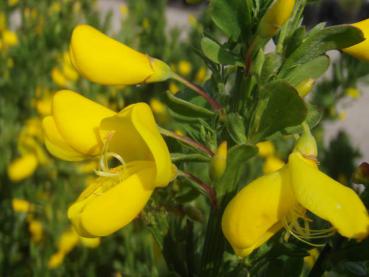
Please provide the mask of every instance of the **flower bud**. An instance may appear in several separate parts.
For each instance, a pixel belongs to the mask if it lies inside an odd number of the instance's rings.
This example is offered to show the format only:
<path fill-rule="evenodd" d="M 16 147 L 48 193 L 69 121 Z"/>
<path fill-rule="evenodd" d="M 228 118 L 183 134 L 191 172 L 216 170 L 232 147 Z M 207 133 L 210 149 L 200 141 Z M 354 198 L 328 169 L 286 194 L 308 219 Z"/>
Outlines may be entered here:
<path fill-rule="evenodd" d="M 361 30 L 363 33 L 365 40 L 359 43 L 347 48 L 342 49 L 342 51 L 346 53 L 355 57 L 355 58 L 369 62 L 369 19 L 367 19 L 356 23 L 351 25 Z"/>
<path fill-rule="evenodd" d="M 74 29 L 71 40 L 70 51 L 70 56 L 72 63 L 81 74 L 88 79 L 94 82 L 105 85 L 128 85 L 163 81 L 171 77 L 172 72 L 169 66 L 162 61 L 151 57 L 135 50 L 109 37 L 92 27 L 87 25 L 79 25 Z"/>
<path fill-rule="evenodd" d="M 312 159 L 314 159 L 317 157 L 318 153 L 316 141 L 315 139 L 308 128 L 305 128 L 304 133 L 298 140 L 295 146 L 294 151 L 294 152 L 298 152 L 302 154 L 304 157 L 308 157 Z"/>
<path fill-rule="evenodd" d="M 296 86 L 296 89 L 300 97 L 304 97 L 312 90 L 314 83 L 315 85 L 315 80 L 311 78 L 308 79 L 303 81 Z"/>
<path fill-rule="evenodd" d="M 295 0 L 275 0 L 270 6 L 262 18 L 259 25 L 258 30 L 258 35 L 263 38 L 269 38 L 273 37 L 282 26 L 288 20 L 292 13 L 295 4 Z"/>
<path fill-rule="evenodd" d="M 220 179 L 223 175 L 225 171 L 227 164 L 227 151 L 228 153 L 227 146 L 227 142 L 223 141 L 219 146 L 216 152 L 211 161 L 209 175 L 212 180 L 216 180 Z"/>

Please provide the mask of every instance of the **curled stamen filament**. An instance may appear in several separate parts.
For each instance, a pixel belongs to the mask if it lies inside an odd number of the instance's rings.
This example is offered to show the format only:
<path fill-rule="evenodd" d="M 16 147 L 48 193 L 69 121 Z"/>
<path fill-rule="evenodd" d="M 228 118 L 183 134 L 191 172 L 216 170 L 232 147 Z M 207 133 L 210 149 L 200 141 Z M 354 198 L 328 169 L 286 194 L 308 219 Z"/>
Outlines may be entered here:
<path fill-rule="evenodd" d="M 109 167 L 109 160 L 110 158 L 114 158 L 120 162 L 121 166 L 122 166 L 126 165 L 124 160 L 118 153 L 112 152 L 108 152 L 109 146 L 109 144 L 114 134 L 114 132 L 110 132 L 107 136 L 107 138 L 103 146 L 103 149 L 102 154 L 99 161 L 100 168 L 99 170 L 95 170 L 95 172 L 98 176 L 105 177 L 115 177 L 120 176 L 119 172 L 113 173 L 115 172 L 111 172 L 111 170 Z"/>
<path fill-rule="evenodd" d="M 290 213 L 290 214 L 283 219 L 283 223 L 284 227 L 288 233 L 297 239 L 307 244 L 312 246 L 319 247 L 325 245 L 322 243 L 314 243 L 308 240 L 312 240 L 326 238 L 334 235 L 335 231 L 333 227 L 321 229 L 311 229 L 309 223 L 314 221 L 305 215 L 305 210 L 301 207 L 295 207 Z M 301 223 L 299 220 L 303 220 L 303 227 Z"/>

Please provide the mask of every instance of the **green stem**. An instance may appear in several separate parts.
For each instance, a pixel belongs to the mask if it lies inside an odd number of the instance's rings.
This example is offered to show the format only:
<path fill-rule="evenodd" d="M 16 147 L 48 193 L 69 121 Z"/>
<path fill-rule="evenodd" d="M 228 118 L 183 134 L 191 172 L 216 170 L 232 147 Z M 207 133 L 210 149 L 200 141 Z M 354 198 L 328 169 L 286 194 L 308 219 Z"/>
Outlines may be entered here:
<path fill-rule="evenodd" d="M 185 79 L 177 74 L 174 73 L 172 77 L 174 79 L 180 82 L 186 86 L 194 91 L 205 99 L 212 107 L 215 111 L 218 111 L 223 109 L 222 105 L 219 103 L 214 99 L 205 91 L 200 87 L 196 85 Z"/>
<path fill-rule="evenodd" d="M 214 156 L 214 152 L 213 152 L 208 148 L 204 145 L 197 142 L 193 140 L 188 137 L 180 135 L 166 129 L 159 127 L 159 131 L 163 136 L 170 137 L 182 142 L 195 148 L 201 151 L 206 154 L 210 157 Z"/>
<path fill-rule="evenodd" d="M 209 200 L 212 207 L 212 208 L 216 210 L 217 208 L 217 202 L 216 193 L 214 189 L 209 185 L 207 184 L 197 177 L 188 172 L 180 171 L 182 170 L 177 170 L 178 176 L 182 176 L 189 180 L 197 185 L 199 190 L 205 195 L 206 195 Z"/>

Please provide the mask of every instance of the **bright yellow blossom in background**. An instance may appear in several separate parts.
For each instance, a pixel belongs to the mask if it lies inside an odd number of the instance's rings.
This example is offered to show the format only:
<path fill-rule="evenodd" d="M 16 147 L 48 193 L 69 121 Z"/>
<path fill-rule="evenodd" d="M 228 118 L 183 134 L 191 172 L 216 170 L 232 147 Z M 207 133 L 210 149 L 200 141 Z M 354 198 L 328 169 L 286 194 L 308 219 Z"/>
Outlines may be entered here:
<path fill-rule="evenodd" d="M 24 213 L 28 213 L 33 211 L 34 209 L 34 205 L 28 201 L 23 199 L 15 198 L 13 198 L 12 201 L 12 207 L 15 212 Z"/>
<path fill-rule="evenodd" d="M 128 85 L 163 81 L 171 77 L 172 72 L 168 65 L 161 61 L 139 52 L 107 36 L 99 31 L 88 25 L 79 25 L 74 29 L 71 40 L 70 49 L 70 55 L 72 63 L 81 74 L 88 79 L 99 84 L 110 85 Z"/>
<path fill-rule="evenodd" d="M 31 238 L 33 242 L 37 243 L 41 241 L 43 237 L 44 231 L 43 225 L 41 221 L 33 219 L 30 219 L 29 222 L 28 229 L 31 235 Z"/>
<path fill-rule="evenodd" d="M 222 231 L 238 256 L 246 256 L 264 243 L 284 227 L 293 236 L 303 241 L 307 241 L 331 235 L 336 231 L 345 237 L 361 240 L 368 236 L 369 228 L 369 218 L 366 208 L 354 191 L 332 179 L 319 170 L 315 161 L 311 159 L 316 147 L 315 143 L 303 136 L 295 151 L 289 157 L 288 164 L 276 172 L 262 176 L 244 187 L 228 204 L 222 217 Z M 308 227 L 310 225 L 300 226 L 299 219 L 308 224 L 309 220 L 306 215 L 306 210 L 331 223 L 333 227 L 325 230 L 313 230 Z"/>
<path fill-rule="evenodd" d="M 8 169 L 8 175 L 9 179 L 13 182 L 18 182 L 23 180 L 29 177 L 34 173 L 37 168 L 38 164 L 38 160 L 36 155 L 30 153 L 22 156 L 16 159 L 9 164 Z"/>
<path fill-rule="evenodd" d="M 190 62 L 185 60 L 181 60 L 181 62 L 180 60 L 177 66 L 177 69 L 180 74 L 184 76 L 188 76 L 191 72 L 192 70 L 192 66 Z"/>

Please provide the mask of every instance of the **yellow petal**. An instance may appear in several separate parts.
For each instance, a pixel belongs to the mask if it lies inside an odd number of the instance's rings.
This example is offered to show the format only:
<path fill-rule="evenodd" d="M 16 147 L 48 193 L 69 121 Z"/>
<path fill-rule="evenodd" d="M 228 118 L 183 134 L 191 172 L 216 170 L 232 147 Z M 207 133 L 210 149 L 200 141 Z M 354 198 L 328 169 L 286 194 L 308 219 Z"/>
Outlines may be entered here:
<path fill-rule="evenodd" d="M 295 200 L 290 187 L 288 169 L 285 167 L 279 171 L 259 178 L 244 187 L 228 204 L 223 215 L 222 222 L 222 229 L 225 236 L 238 255 L 248 255 L 254 249 L 261 245 L 282 227 L 281 221 L 295 204 Z"/>
<path fill-rule="evenodd" d="M 33 174 L 36 169 L 38 165 L 38 160 L 37 158 L 34 154 L 30 153 L 22 156 L 13 161 L 8 167 L 8 176 L 10 180 L 14 182 L 18 182 L 25 179 L 29 177 Z"/>
<path fill-rule="evenodd" d="M 159 60 L 152 58 L 129 47 L 109 37 L 90 26 L 86 25 L 79 25 L 74 29 L 71 40 L 70 53 L 72 64 L 76 67 L 78 71 L 88 79 L 94 82 L 107 85 L 126 85 L 160 81 L 170 78 L 171 71 L 168 65 Z"/>
<path fill-rule="evenodd" d="M 60 159 L 68 161 L 79 161 L 84 159 L 83 155 L 75 150 L 66 143 L 64 139 L 61 135 L 57 128 L 54 120 L 52 116 L 48 116 L 43 119 L 42 123 L 45 136 L 44 141 L 46 147 L 51 154 Z"/>
<path fill-rule="evenodd" d="M 169 151 L 165 142 L 160 134 L 152 113 L 148 105 L 144 103 L 139 103 L 128 106 L 117 115 L 103 120 L 101 124 L 101 130 L 114 131 L 114 135 L 111 140 L 110 145 L 110 151 L 118 153 L 126 162 L 142 160 L 147 161 L 154 161 L 156 169 L 156 176 L 153 184 L 156 186 L 166 186 L 173 177 L 173 173 Z"/>
<path fill-rule="evenodd" d="M 263 168 L 263 172 L 264 174 L 268 174 L 276 171 L 282 168 L 285 164 L 282 160 L 275 156 L 271 156 L 267 157 L 264 163 Z"/>
<path fill-rule="evenodd" d="M 155 175 L 155 170 L 152 163 L 139 163 L 131 166 L 127 163 L 126 174 L 125 178 L 106 191 L 104 191 L 104 187 L 103 178 L 109 177 L 101 177 L 83 192 L 81 196 L 68 210 L 68 216 L 72 222 L 75 229 L 81 236 L 88 237 L 96 237 L 109 235 L 130 223 L 140 212 L 144 207 L 149 199 L 153 191 L 152 186 L 153 179 Z"/>
<path fill-rule="evenodd" d="M 362 31 L 364 35 L 365 40 L 353 46 L 346 48 L 342 49 L 342 51 L 355 57 L 362 60 L 367 61 L 369 62 L 369 19 L 368 19 L 361 21 L 351 25 L 355 27 L 356 27 Z"/>
<path fill-rule="evenodd" d="M 56 93 L 53 98 L 53 117 L 58 130 L 63 139 L 70 147 L 83 154 L 92 156 L 97 155 L 101 152 L 102 142 L 99 133 L 99 126 L 102 119 L 115 115 L 116 113 L 107 108 L 84 97 L 72 91 L 67 90 L 63 90 Z"/>
<path fill-rule="evenodd" d="M 356 193 L 351 189 L 341 184 L 319 171 L 316 165 L 303 157 L 299 152 L 293 152 L 289 158 L 289 164 L 291 181 L 293 185 L 293 189 L 298 202 L 307 209 L 321 218 L 330 222 L 337 230 L 342 235 L 349 238 L 362 239 L 368 235 L 369 227 L 369 218 L 365 207 Z"/>

